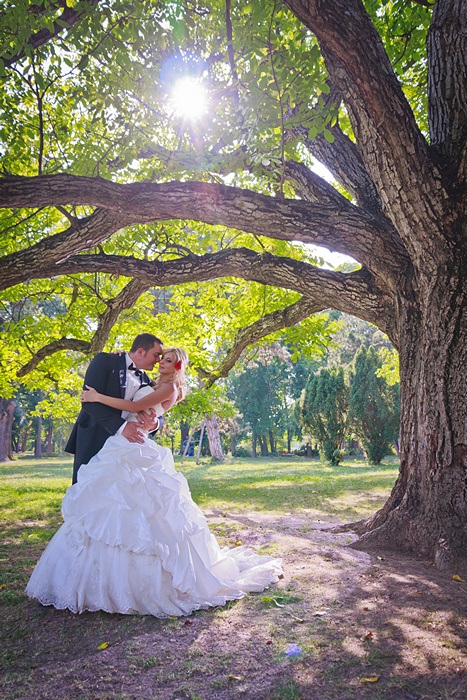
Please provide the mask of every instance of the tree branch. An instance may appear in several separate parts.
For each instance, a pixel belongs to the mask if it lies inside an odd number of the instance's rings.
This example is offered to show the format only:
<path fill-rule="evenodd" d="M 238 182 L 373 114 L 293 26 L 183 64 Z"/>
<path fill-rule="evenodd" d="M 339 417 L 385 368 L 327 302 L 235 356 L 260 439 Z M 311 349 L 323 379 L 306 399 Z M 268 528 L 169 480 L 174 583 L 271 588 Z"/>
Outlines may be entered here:
<path fill-rule="evenodd" d="M 382 204 L 377 190 L 366 169 L 356 144 L 351 141 L 342 131 L 339 126 L 329 127 L 335 142 L 329 143 L 322 134 L 318 134 L 315 139 L 309 139 L 307 128 L 299 127 L 293 128 L 290 133 L 294 138 L 301 138 L 304 144 L 311 154 L 327 167 L 334 176 L 353 197 L 359 206 L 376 215 L 382 213 Z"/>
<path fill-rule="evenodd" d="M 203 388 L 209 388 L 219 378 L 226 377 L 239 358 L 246 347 L 256 342 L 265 336 L 281 329 L 295 325 L 309 316 L 323 310 L 325 306 L 309 298 L 302 297 L 299 301 L 283 309 L 278 310 L 264 316 L 253 323 L 241 329 L 237 333 L 233 343 L 220 365 L 208 376 L 203 384 Z"/>
<path fill-rule="evenodd" d="M 442 166 L 448 174 L 449 181 L 457 186 L 461 183 L 465 184 L 467 172 L 458 168 L 467 142 L 467 33 L 465 29 L 467 25 L 467 5 L 464 1 L 438 0 L 434 8 L 427 43 L 429 69 L 428 96 L 430 134 L 431 145 L 441 157 Z M 454 42 L 453 37 L 459 38 Z"/>
<path fill-rule="evenodd" d="M 113 327 L 122 311 L 133 306 L 141 295 L 151 286 L 137 279 L 132 279 L 116 297 L 107 301 L 105 310 L 100 316 L 97 329 L 91 341 L 87 341 L 63 337 L 49 343 L 34 353 L 30 361 L 18 370 L 17 375 L 20 378 L 32 371 L 47 357 L 59 351 L 70 350 L 87 354 L 95 354 L 102 351 Z"/>
<path fill-rule="evenodd" d="M 34 278 L 40 278 L 44 276 L 41 272 L 45 263 L 49 266 L 51 276 L 55 274 L 53 267 L 71 255 L 78 253 L 102 242 L 122 227 L 128 225 L 133 222 L 121 214 L 98 209 L 91 215 L 82 219 L 73 219 L 70 227 L 60 233 L 45 238 L 36 244 L 26 249 L 0 258 L 2 273 L 0 281 L 0 289 L 5 289 L 9 287 Z"/>
<path fill-rule="evenodd" d="M 411 110 L 383 47 L 382 42 L 361 0 L 284 0 L 286 4 L 316 36 L 332 82 L 341 91 L 365 167 L 380 194 L 384 193 L 385 209 L 400 232 L 409 253 L 420 272 L 431 276 L 436 273 L 440 252 L 449 255 L 448 245 L 442 233 L 448 199 L 438 170 L 431 158 L 425 139 L 418 128 Z M 419 225 L 420 217 L 425 217 L 426 226 L 422 230 Z M 416 229 L 420 232 L 418 241 L 413 234 Z M 411 193 L 409 197 L 402 197 L 401 192 Z"/>
<path fill-rule="evenodd" d="M 225 21 L 226 25 L 227 47 L 228 58 L 232 76 L 236 84 L 238 81 L 238 74 L 236 69 L 234 53 L 233 42 L 233 33 L 231 15 L 231 0 L 226 0 L 225 7 Z M 238 100 L 238 94 L 237 96 L 237 102 Z"/>
<path fill-rule="evenodd" d="M 148 282 L 144 282 L 137 278 L 133 278 L 116 297 L 106 302 L 106 308 L 99 318 L 99 323 L 96 331 L 90 343 L 89 352 L 92 354 L 102 351 L 108 339 L 113 326 L 116 322 L 120 314 L 126 309 L 133 307 L 141 295 L 151 286 Z"/>
<path fill-rule="evenodd" d="M 53 22 L 53 31 L 44 28 L 31 35 L 27 41 L 26 44 L 32 48 L 38 48 L 56 37 L 66 29 L 71 28 L 88 14 L 89 9 L 98 4 L 99 0 L 88 0 L 88 6 L 83 9 L 83 5 L 80 3 L 80 9 L 77 10 L 71 7 L 65 6 L 62 13 L 58 19 Z M 25 49 L 23 49 L 11 56 L 6 56 L 2 57 L 3 62 L 5 67 L 9 67 L 26 56 Z M 64 21 L 68 26 L 62 26 Z"/>
<path fill-rule="evenodd" d="M 18 378 L 24 377 L 25 376 L 36 368 L 43 359 L 57 352 L 65 350 L 69 350 L 77 352 L 88 353 L 90 350 L 90 343 L 87 341 L 62 337 L 60 339 L 50 342 L 35 353 L 29 362 L 19 369 L 16 374 Z"/>
<path fill-rule="evenodd" d="M 105 254 L 72 256 L 52 268 L 55 274 L 76 274 L 99 271 L 138 279 L 143 285 L 160 287 L 181 284 L 192 281 L 204 281 L 231 276 L 256 282 L 266 285 L 282 287 L 298 292 L 325 308 L 333 308 L 351 314 L 375 324 L 388 335 L 395 345 L 397 336 L 397 324 L 392 296 L 384 286 L 379 286 L 373 276 L 365 269 L 346 274 L 319 269 L 307 263 L 266 253 L 257 253 L 247 248 L 234 248 L 199 256 L 192 254 L 174 260 L 160 261 L 150 261 Z M 50 272 L 46 267 L 41 271 L 41 276 Z"/>
<path fill-rule="evenodd" d="M 257 235 L 326 246 L 355 258 L 374 273 L 381 275 L 394 290 L 397 286 L 402 272 L 408 263 L 408 257 L 393 228 L 383 217 L 376 217 L 359 209 L 343 198 L 340 205 L 318 205 L 300 200 L 284 200 L 238 188 L 201 182 L 134 183 L 118 184 L 103 179 L 60 174 L 29 178 L 7 176 L 0 180 L 0 207 L 31 207 L 72 204 L 96 206 L 111 210 L 106 214 L 100 209 L 89 219 L 85 236 L 80 230 L 67 231 L 63 245 L 59 234 L 37 244 L 34 250 L 46 250 L 52 244 L 55 260 L 59 261 L 62 248 L 65 257 L 83 250 L 103 240 L 116 230 L 132 223 L 145 223 L 158 220 L 176 219 L 202 221 L 209 224 L 223 225 Z M 30 250 L 6 256 L 2 261 L 4 268 L 10 268 L 9 280 L 0 284 L 0 289 L 28 278 L 26 269 L 21 280 L 16 256 L 27 256 L 31 276 L 37 276 L 31 266 L 32 262 Z M 97 217 L 102 217 L 102 232 L 99 228 Z M 18 273 L 15 279 L 11 269 Z"/>
<path fill-rule="evenodd" d="M 333 187 L 321 177 L 312 171 L 304 164 L 294 161 L 287 161 L 285 165 L 285 171 L 287 176 L 293 183 L 296 190 L 302 199 L 309 202 L 320 203 L 332 205 L 333 204 L 338 207 L 342 205 L 345 198 Z"/>

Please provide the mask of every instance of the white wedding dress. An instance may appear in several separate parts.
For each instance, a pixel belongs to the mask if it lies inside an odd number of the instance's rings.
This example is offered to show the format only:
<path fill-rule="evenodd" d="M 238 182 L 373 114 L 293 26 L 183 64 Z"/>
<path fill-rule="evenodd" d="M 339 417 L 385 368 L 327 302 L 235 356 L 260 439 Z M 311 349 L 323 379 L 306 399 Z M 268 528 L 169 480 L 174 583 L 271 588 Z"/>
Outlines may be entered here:
<path fill-rule="evenodd" d="M 63 524 L 51 540 L 35 568 L 26 588 L 27 595 L 43 604 L 77 612 L 102 610 L 110 613 L 149 614 L 158 617 L 189 615 L 195 610 L 222 605 L 228 600 L 242 598 L 247 592 L 260 591 L 278 579 L 282 573 L 281 561 L 268 556 L 261 556 L 242 546 L 232 549 L 220 548 L 214 536 L 209 531 L 206 519 L 192 499 L 185 477 L 175 470 L 171 451 L 146 438 L 144 444 L 131 443 L 118 435 L 109 438 L 98 454 L 79 470 L 77 483 L 68 489 L 62 503 Z M 137 392 L 138 399 L 147 391 L 146 387 Z"/>

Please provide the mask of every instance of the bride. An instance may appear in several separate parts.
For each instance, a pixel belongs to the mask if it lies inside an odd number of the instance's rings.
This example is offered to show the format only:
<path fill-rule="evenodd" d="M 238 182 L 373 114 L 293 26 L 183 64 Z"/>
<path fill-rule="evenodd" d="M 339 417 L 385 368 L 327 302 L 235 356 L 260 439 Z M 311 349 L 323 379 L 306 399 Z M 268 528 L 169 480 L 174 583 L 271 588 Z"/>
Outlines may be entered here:
<path fill-rule="evenodd" d="M 35 568 L 26 588 L 27 595 L 43 604 L 77 612 L 102 610 L 110 613 L 149 614 L 158 617 L 189 615 L 195 610 L 222 605 L 228 600 L 239 599 L 249 592 L 262 590 L 282 575 L 281 561 L 268 556 L 261 556 L 244 547 L 221 549 L 209 530 L 205 517 L 192 499 L 186 478 L 175 470 L 171 452 L 147 437 L 143 444 L 131 443 L 119 434 L 108 438 L 101 451 L 79 470 L 77 483 L 68 489 L 62 503 L 63 524 L 51 540 Z M 128 420 L 135 419 L 136 411 L 153 409 L 160 415 L 185 396 L 185 369 L 188 359 L 184 349 L 167 348 L 160 362 L 158 381 L 152 386 L 141 387 L 132 401 L 105 396 L 86 386 L 81 400 L 99 402 L 126 412 L 123 417 Z"/>

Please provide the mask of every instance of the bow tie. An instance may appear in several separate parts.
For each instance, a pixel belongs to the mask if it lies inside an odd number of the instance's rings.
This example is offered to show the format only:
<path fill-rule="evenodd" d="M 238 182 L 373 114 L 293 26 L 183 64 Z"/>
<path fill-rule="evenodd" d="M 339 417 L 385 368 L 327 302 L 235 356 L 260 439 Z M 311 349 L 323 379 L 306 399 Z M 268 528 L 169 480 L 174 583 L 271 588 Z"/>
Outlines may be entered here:
<path fill-rule="evenodd" d="M 135 375 L 135 376 L 139 378 L 141 383 L 143 378 L 143 374 L 142 370 L 137 369 L 135 365 L 132 363 L 128 366 L 128 370 L 132 371 Z"/>

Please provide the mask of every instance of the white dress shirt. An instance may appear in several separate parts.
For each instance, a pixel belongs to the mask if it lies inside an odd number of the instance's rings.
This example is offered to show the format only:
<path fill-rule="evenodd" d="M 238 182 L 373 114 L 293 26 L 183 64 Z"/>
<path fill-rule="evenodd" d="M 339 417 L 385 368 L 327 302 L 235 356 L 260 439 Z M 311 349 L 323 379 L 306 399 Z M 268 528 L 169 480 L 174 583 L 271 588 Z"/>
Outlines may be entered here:
<path fill-rule="evenodd" d="M 127 352 L 125 358 L 127 370 L 126 377 L 126 385 L 124 397 L 127 400 L 131 400 L 134 396 L 137 390 L 140 388 L 141 384 L 139 377 L 136 376 L 134 372 L 128 369 L 129 365 L 133 363 Z M 125 421 L 116 433 L 120 435 L 127 424 L 127 421 Z M 129 411 L 122 411 L 122 417 L 125 418 L 129 415 Z"/>

